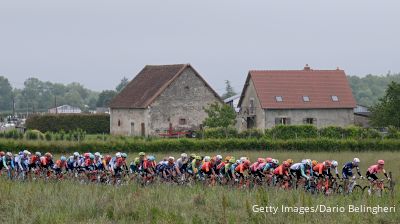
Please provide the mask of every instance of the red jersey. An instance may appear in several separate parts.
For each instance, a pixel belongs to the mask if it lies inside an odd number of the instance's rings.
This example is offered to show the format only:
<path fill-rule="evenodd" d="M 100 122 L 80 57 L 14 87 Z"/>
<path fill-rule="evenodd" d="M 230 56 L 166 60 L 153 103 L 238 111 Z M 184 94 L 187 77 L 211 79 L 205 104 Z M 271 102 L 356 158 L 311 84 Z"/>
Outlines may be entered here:
<path fill-rule="evenodd" d="M 282 165 L 280 165 L 274 170 L 274 174 L 277 175 L 284 175 L 288 176 L 288 168 L 290 167 L 286 167 Z"/>

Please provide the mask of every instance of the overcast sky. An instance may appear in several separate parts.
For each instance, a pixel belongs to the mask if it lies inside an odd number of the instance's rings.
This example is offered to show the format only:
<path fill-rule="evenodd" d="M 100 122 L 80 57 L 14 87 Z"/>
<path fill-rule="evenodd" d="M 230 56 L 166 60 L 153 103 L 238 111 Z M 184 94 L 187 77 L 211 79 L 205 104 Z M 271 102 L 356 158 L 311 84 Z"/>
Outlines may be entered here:
<path fill-rule="evenodd" d="M 224 80 L 229 79 L 237 91 L 241 91 L 248 69 L 302 69 L 307 62 L 313 69 L 334 69 L 338 66 L 346 71 L 348 75 L 384 74 L 390 71 L 400 73 L 400 1 L 352 0 L 323 1 L 319 0 L 272 1 L 262 0 L 232 0 L 228 1 L 216 0 L 191 1 L 187 0 L 133 1 L 70 0 L 61 2 L 52 0 L 40 1 L 10 1 L 0 0 L 0 75 L 8 77 L 14 87 L 22 87 L 25 79 L 29 77 L 36 77 L 43 80 L 62 83 L 79 82 L 93 90 L 113 89 L 124 75 L 131 79 L 147 64 L 190 63 L 220 94 L 224 89 Z"/>

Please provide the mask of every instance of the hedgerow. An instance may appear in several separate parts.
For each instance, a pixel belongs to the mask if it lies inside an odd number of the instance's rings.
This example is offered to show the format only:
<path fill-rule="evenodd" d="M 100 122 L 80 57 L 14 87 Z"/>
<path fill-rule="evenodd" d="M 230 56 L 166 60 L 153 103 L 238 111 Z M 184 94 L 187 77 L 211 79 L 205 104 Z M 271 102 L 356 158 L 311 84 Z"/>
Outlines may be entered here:
<path fill-rule="evenodd" d="M 310 139 L 301 139 L 273 140 L 265 138 L 255 139 L 206 139 L 202 140 L 192 139 L 162 139 L 149 141 L 143 140 L 122 140 L 100 141 L 93 140 L 80 142 L 62 141 L 40 141 L 18 140 L 0 140 L 0 150 L 7 151 L 19 151 L 25 149 L 44 152 L 46 151 L 55 152 L 70 152 L 77 151 L 82 152 L 89 151 L 110 152 L 114 151 L 135 152 L 141 151 L 150 152 L 169 152 L 173 151 L 186 152 L 200 151 L 204 152 L 221 150 L 224 151 L 247 150 L 282 150 L 289 151 L 293 150 L 306 151 L 325 151 L 329 152 L 352 151 L 400 151 L 400 140 L 396 139 L 386 139 L 382 140 L 368 139 L 359 140 L 347 139 L 330 139 L 326 138 Z"/>
<path fill-rule="evenodd" d="M 107 114 L 58 114 L 54 115 L 50 114 L 44 115 L 38 115 L 29 117 L 26 122 L 26 128 L 29 129 L 38 130 L 44 133 L 47 132 L 59 132 L 62 130 L 67 132 L 75 130 L 80 129 L 84 131 L 89 134 L 93 134 L 110 133 L 110 116 Z"/>

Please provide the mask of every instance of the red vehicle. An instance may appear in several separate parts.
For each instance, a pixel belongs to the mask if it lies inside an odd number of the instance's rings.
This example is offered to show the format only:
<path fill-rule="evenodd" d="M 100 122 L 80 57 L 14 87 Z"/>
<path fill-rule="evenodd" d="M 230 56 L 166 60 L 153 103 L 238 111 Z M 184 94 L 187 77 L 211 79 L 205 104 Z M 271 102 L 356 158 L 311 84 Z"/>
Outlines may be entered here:
<path fill-rule="evenodd" d="M 159 134 L 160 137 L 167 138 L 180 138 L 185 137 L 190 138 L 194 138 L 196 137 L 196 133 L 194 131 L 190 130 L 174 130 L 171 125 L 170 127 L 166 132 L 162 133 Z"/>

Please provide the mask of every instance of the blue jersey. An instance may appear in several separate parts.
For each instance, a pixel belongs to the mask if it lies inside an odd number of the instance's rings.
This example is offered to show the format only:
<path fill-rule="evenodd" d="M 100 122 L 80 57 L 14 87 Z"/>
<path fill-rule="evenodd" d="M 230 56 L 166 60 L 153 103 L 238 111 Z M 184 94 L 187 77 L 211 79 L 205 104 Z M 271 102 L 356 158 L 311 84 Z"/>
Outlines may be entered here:
<path fill-rule="evenodd" d="M 348 177 L 352 177 L 353 175 L 352 169 L 353 170 L 355 167 L 357 170 L 357 172 L 360 177 L 361 175 L 361 174 L 358 166 L 355 166 L 352 162 L 348 162 L 344 164 L 342 171 L 343 178 L 347 179 Z"/>

